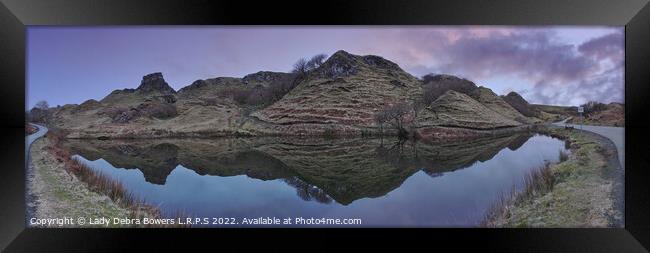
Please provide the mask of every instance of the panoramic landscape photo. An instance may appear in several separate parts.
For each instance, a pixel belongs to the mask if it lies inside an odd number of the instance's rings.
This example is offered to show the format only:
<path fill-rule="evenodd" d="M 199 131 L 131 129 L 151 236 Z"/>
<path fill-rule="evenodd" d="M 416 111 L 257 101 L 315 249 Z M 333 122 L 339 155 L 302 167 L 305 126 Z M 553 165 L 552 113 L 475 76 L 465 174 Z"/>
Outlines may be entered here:
<path fill-rule="evenodd" d="M 26 226 L 31 227 L 540 227 L 624 227 L 624 27 L 574 26 L 412 26 L 256 27 L 234 26 L 58 27 L 33 26 L 27 28 L 26 139 Z"/>

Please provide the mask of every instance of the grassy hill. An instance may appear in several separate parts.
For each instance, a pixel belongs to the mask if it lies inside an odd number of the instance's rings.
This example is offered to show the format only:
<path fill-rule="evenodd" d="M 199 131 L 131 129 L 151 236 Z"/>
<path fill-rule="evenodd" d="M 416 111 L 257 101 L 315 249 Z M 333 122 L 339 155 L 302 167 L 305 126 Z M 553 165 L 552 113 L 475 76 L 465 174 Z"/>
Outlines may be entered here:
<path fill-rule="evenodd" d="M 377 120 L 377 115 L 397 105 L 401 105 L 405 131 L 435 127 L 430 132 L 441 126 L 465 129 L 488 129 L 512 127 L 541 122 L 538 118 L 523 115 L 521 107 L 515 106 L 485 87 L 478 87 L 471 81 L 448 75 L 429 75 L 419 79 L 404 71 L 396 64 L 379 56 L 370 55 L 362 56 L 339 50 L 325 61 L 310 69 L 289 73 L 262 71 L 240 77 L 219 77 L 197 81 L 177 91 L 170 87 L 159 72 L 145 75 L 137 88 L 117 90 L 112 92 L 100 101 L 89 100 L 79 105 L 66 105 L 49 110 L 48 124 L 67 133 L 67 138 L 143 138 L 176 137 L 295 135 L 315 136 L 320 135 L 359 135 L 369 133 L 395 134 L 394 131 L 383 131 L 384 125 Z"/>

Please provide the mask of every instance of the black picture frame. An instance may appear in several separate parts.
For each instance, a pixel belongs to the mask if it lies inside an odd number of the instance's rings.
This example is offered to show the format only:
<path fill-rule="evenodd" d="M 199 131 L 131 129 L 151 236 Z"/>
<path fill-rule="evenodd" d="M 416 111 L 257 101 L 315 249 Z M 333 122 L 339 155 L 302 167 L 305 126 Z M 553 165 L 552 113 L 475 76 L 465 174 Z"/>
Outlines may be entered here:
<path fill-rule="evenodd" d="M 650 179 L 650 164 L 647 111 L 650 99 L 650 7 L 647 0 L 623 1 L 590 0 L 570 1 L 516 1 L 451 1 L 442 3 L 431 1 L 319 1 L 315 2 L 193 1 L 139 1 L 117 0 L 108 1 L 68 0 L 0 0 L 0 112 L 2 116 L 2 165 L 0 171 L 0 247 L 8 252 L 128 250 L 135 244 L 147 245 L 148 249 L 176 247 L 184 248 L 212 243 L 220 247 L 226 246 L 245 247 L 254 246 L 273 247 L 277 250 L 289 248 L 296 243 L 310 243 L 317 249 L 345 247 L 337 242 L 345 240 L 357 242 L 359 247 L 366 249 L 397 243 L 406 246 L 424 247 L 431 246 L 458 249 L 475 248 L 498 252 L 646 252 L 650 245 L 650 191 L 647 183 Z M 626 129 L 625 228 L 507 229 L 150 229 L 35 229 L 25 227 L 25 194 L 24 123 L 26 26 L 37 25 L 88 26 L 101 25 L 236 25 L 512 25 L 602 25 L 625 26 L 625 107 Z M 232 240 L 247 240 L 242 244 Z"/>

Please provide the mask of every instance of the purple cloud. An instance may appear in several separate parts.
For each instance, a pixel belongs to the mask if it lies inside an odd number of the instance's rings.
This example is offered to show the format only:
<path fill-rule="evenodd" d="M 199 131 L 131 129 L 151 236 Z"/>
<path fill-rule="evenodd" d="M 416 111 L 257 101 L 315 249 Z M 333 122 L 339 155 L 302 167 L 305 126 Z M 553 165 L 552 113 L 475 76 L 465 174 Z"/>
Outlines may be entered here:
<path fill-rule="evenodd" d="M 421 75 L 431 72 L 436 73 L 449 73 L 473 80 L 481 85 L 492 87 L 501 85 L 495 78 L 509 77 L 512 84 L 500 88 L 501 92 L 513 90 L 522 93 L 524 97 L 534 103 L 558 104 L 563 105 L 583 103 L 592 100 L 604 102 L 622 102 L 624 82 L 622 77 L 624 48 L 622 32 L 618 31 L 587 40 L 579 44 L 565 41 L 552 29 L 524 29 L 512 28 L 490 29 L 468 29 L 457 28 L 446 30 L 442 29 L 427 31 L 411 30 L 392 35 L 397 38 L 383 40 L 393 44 L 397 44 L 406 49 L 400 51 L 394 56 L 405 68 L 413 73 Z"/>
<path fill-rule="evenodd" d="M 578 47 L 579 52 L 586 56 L 593 57 L 599 60 L 604 59 L 608 59 L 614 62 L 622 62 L 624 55 L 623 44 L 624 38 L 622 32 L 616 32 L 597 38 L 596 38 L 584 43 Z"/>

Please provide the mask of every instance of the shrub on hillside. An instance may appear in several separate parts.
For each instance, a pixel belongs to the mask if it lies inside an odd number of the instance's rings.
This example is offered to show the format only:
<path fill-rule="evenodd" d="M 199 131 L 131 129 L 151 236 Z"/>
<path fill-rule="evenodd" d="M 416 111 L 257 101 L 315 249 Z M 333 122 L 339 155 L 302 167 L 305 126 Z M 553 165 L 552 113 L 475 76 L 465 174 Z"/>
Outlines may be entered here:
<path fill-rule="evenodd" d="M 477 87 L 474 83 L 468 80 L 452 76 L 442 75 L 436 75 L 431 74 L 423 76 L 423 85 L 424 93 L 423 102 L 427 105 L 431 104 L 435 100 L 449 90 L 453 90 L 461 93 L 468 94 L 472 92 Z"/>
<path fill-rule="evenodd" d="M 584 114 L 588 116 L 607 109 L 607 105 L 603 103 L 592 101 L 590 101 L 580 106 L 584 108 Z"/>

